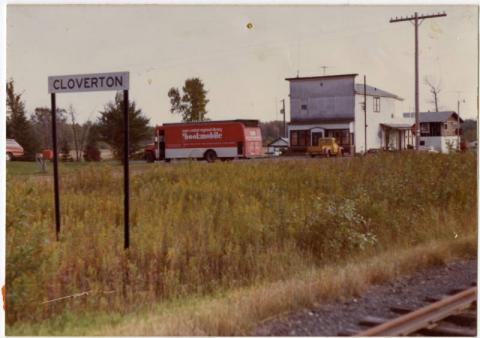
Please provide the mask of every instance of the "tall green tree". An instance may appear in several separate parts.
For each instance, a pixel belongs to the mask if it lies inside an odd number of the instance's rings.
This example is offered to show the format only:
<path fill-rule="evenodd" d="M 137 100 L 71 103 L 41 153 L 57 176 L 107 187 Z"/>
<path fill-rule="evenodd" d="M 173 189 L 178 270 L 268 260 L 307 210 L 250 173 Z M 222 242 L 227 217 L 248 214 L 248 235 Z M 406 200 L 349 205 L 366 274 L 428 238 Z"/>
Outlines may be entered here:
<path fill-rule="evenodd" d="M 209 101 L 206 97 L 207 92 L 204 88 L 203 82 L 198 78 L 192 78 L 186 80 L 182 90 L 182 95 L 178 88 L 172 87 L 167 94 L 170 99 L 171 107 L 170 111 L 175 114 L 176 113 L 182 115 L 182 120 L 190 122 L 195 121 L 205 121 L 207 112 L 206 107 Z"/>
<path fill-rule="evenodd" d="M 108 144 L 112 149 L 115 158 L 122 160 L 124 152 L 123 104 L 123 96 L 117 92 L 115 101 L 109 103 L 105 106 L 104 111 L 100 112 L 101 115 L 98 120 L 97 125 L 100 140 Z M 129 122 L 129 156 L 141 148 L 142 141 L 148 139 L 152 136 L 148 127 L 149 119 L 143 115 L 141 109 L 136 109 L 135 101 L 130 101 L 128 110 Z"/>
<path fill-rule="evenodd" d="M 35 138 L 30 121 L 28 119 L 25 110 L 25 105 L 22 99 L 21 94 L 15 93 L 14 84 L 14 80 L 8 80 L 6 87 L 6 102 L 8 115 L 7 118 L 7 137 L 15 139 L 24 149 L 24 159 L 31 160 L 35 158 L 35 154 L 38 149 L 38 143 Z"/>

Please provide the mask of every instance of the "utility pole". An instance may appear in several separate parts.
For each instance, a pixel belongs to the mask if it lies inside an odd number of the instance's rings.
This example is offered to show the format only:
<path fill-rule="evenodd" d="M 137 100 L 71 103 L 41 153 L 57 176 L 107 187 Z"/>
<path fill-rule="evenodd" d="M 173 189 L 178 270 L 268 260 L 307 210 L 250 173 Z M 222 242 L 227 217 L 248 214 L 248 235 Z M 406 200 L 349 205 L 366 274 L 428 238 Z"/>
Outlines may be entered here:
<path fill-rule="evenodd" d="M 321 66 L 320 68 L 324 69 L 323 70 L 323 76 L 327 75 L 326 74 L 326 69 L 328 68 L 332 68 L 329 66 Z"/>
<path fill-rule="evenodd" d="M 364 100 L 363 104 L 364 114 L 364 152 L 366 155 L 367 151 L 367 126 L 368 128 L 367 121 L 367 104 L 366 97 L 367 99 L 366 90 L 366 75 L 364 75 Z"/>
<path fill-rule="evenodd" d="M 281 114 L 283 114 L 283 136 L 286 137 L 287 137 L 286 124 L 286 118 L 285 103 L 285 99 L 282 99 L 282 105 Z"/>
<path fill-rule="evenodd" d="M 457 136 L 457 145 L 459 151 L 460 149 L 460 115 L 460 100 L 457 100 L 457 131 L 458 129 Z"/>
<path fill-rule="evenodd" d="M 415 133 L 416 137 L 415 140 L 416 146 L 416 150 L 420 149 L 419 148 L 420 134 L 419 111 L 419 78 L 418 45 L 418 27 L 425 19 L 448 16 L 445 12 L 436 14 L 426 15 L 419 15 L 416 11 L 413 16 L 402 18 L 404 17 L 399 18 L 397 17 L 390 19 L 390 23 L 393 23 L 405 21 L 413 22 L 415 29 Z"/>
<path fill-rule="evenodd" d="M 457 101 L 457 126 L 458 130 L 457 139 L 457 144 L 458 150 L 461 150 L 461 145 L 460 147 L 461 139 L 461 132 L 460 115 L 460 104 L 461 102 L 459 98 Z M 465 100 L 461 101 L 464 102 L 465 102 Z"/>

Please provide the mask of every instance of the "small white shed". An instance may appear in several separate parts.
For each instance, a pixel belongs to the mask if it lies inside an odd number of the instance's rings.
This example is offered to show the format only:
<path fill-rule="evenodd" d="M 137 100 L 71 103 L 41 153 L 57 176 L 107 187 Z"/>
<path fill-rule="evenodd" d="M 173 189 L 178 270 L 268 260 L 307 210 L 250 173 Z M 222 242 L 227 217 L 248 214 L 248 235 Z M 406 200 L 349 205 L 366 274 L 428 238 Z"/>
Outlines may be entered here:
<path fill-rule="evenodd" d="M 289 146 L 289 139 L 284 137 L 279 137 L 267 145 L 267 154 L 272 155 L 280 155 L 282 151 L 287 150 Z"/>

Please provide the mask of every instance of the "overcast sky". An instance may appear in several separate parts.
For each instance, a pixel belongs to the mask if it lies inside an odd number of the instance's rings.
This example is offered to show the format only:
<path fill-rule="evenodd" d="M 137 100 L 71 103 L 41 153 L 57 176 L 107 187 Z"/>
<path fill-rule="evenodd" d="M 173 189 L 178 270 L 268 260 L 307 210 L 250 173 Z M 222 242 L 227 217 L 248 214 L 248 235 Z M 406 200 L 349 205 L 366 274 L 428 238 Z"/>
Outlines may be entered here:
<path fill-rule="evenodd" d="M 460 107 L 462 117 L 477 117 L 477 49 L 478 9 L 473 6 L 213 6 L 121 5 L 9 5 L 7 9 L 7 78 L 14 78 L 16 91 L 22 92 L 29 113 L 39 106 L 49 106 L 50 98 L 47 92 L 47 76 L 52 75 L 122 71 L 130 71 L 130 96 L 154 124 L 181 120 L 180 116 L 170 114 L 167 92 L 171 86 L 181 87 L 187 77 L 200 77 L 206 85 L 210 102 L 207 107 L 211 119 L 255 118 L 265 121 L 279 119 L 280 100 L 286 98 L 288 114 L 288 77 L 322 75 L 326 66 L 326 74 L 358 73 L 357 82 L 362 82 L 365 73 L 369 84 L 394 93 L 406 99 L 397 106 L 397 112 L 414 110 L 414 27 L 408 22 L 389 24 L 390 17 L 445 11 L 448 17 L 425 20 L 420 27 L 420 107 L 422 111 L 433 110 L 428 89 L 422 82 L 425 75 L 441 86 L 440 109 L 456 110 L 458 98 L 465 101 Z M 114 92 L 58 94 L 57 105 L 66 108 L 72 103 L 81 121 L 96 119 L 106 102 L 114 98 Z M 253 23 L 253 30 L 246 27 L 248 22 Z"/>

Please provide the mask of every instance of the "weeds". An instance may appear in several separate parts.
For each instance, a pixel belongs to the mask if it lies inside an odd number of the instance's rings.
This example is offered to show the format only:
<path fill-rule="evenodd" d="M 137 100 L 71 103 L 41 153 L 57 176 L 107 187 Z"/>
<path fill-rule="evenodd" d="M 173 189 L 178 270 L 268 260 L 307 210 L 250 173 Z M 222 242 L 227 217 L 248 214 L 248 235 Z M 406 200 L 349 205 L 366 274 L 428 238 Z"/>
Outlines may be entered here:
<path fill-rule="evenodd" d="M 123 213 L 121 175 L 115 175 L 110 167 L 86 166 L 61 178 L 63 229 L 60 242 L 55 242 L 51 181 L 37 177 L 7 176 L 7 323 L 38 321 L 64 314 L 91 310 L 124 313 L 147 304 L 169 301 L 187 296 L 203 295 L 262 282 L 279 281 L 303 271 L 333 263 L 346 263 L 395 248 L 408 248 L 433 240 L 444 240 L 476 233 L 476 160 L 473 154 L 403 154 L 382 154 L 343 160 L 309 161 L 258 161 L 206 164 L 191 162 L 181 165 L 156 165 L 131 178 L 131 248 L 127 254 L 123 249 Z M 92 295 L 40 305 L 43 301 L 90 290 Z"/>

